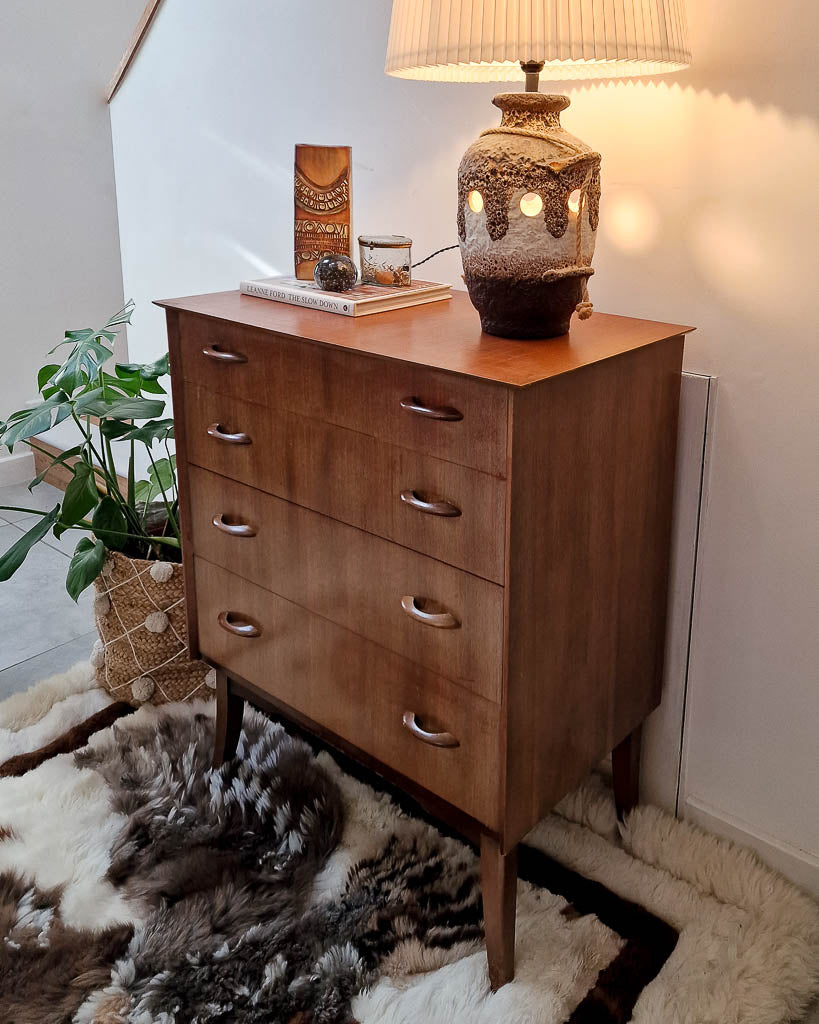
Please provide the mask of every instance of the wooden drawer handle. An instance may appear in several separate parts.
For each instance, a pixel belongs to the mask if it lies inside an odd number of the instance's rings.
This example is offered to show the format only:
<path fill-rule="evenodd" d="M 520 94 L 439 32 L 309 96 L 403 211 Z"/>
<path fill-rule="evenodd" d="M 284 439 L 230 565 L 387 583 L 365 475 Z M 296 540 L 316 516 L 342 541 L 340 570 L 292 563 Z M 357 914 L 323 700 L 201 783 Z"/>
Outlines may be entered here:
<path fill-rule="evenodd" d="M 223 513 L 219 513 L 213 517 L 212 522 L 214 527 L 223 532 L 229 535 L 239 537 L 253 537 L 258 533 L 256 528 L 247 524 L 232 524 L 225 522 Z"/>
<path fill-rule="evenodd" d="M 442 732 L 432 733 L 425 730 L 418 724 L 415 713 L 411 711 L 404 711 L 402 720 L 404 727 L 408 729 L 416 738 L 428 744 L 435 746 L 453 748 L 459 746 L 459 742 L 450 732 Z"/>
<path fill-rule="evenodd" d="M 223 431 L 219 423 L 214 423 L 209 426 L 207 430 L 208 435 L 215 439 L 225 443 L 240 445 L 246 445 L 251 444 L 251 440 L 250 436 L 243 432 L 231 433 Z"/>
<path fill-rule="evenodd" d="M 247 356 L 243 354 L 235 352 L 221 350 L 214 344 L 213 344 L 202 349 L 203 355 L 207 357 L 223 363 L 247 363 Z"/>
<path fill-rule="evenodd" d="M 424 500 L 415 490 L 406 490 L 401 492 L 400 497 L 402 501 L 411 507 L 421 512 L 432 515 L 446 517 L 457 517 L 461 515 L 461 510 L 455 505 L 445 500 L 429 502 Z"/>
<path fill-rule="evenodd" d="M 400 402 L 401 408 L 427 418 L 446 421 L 459 421 L 463 419 L 463 414 L 458 410 L 452 407 L 446 406 L 428 406 L 414 396 L 404 397 Z"/>
<path fill-rule="evenodd" d="M 412 618 L 422 623 L 433 627 L 450 629 L 457 628 L 460 624 L 457 618 L 450 612 L 433 613 L 422 610 L 417 604 L 418 598 L 412 595 L 406 595 L 401 598 L 402 609 Z"/>
<path fill-rule="evenodd" d="M 229 611 L 221 611 L 218 616 L 218 623 L 225 631 L 244 638 L 252 638 L 259 637 L 262 631 L 259 627 L 247 621 L 232 621 L 232 617 L 236 614 Z"/>

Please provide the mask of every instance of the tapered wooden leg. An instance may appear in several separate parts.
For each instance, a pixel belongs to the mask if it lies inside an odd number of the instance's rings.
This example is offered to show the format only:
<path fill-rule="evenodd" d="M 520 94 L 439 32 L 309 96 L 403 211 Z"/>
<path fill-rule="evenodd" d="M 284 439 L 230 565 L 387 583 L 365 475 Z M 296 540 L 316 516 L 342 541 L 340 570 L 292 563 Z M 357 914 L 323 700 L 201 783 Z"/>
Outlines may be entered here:
<path fill-rule="evenodd" d="M 639 786 L 642 724 L 627 736 L 612 752 L 612 762 L 613 784 L 617 814 L 620 821 L 639 803 Z"/>
<path fill-rule="evenodd" d="M 485 834 L 481 836 L 481 874 L 485 937 L 487 949 L 489 975 L 491 988 L 495 991 L 514 977 L 517 864 L 517 846 L 504 855 L 495 839 Z"/>
<path fill-rule="evenodd" d="M 245 700 L 232 692 L 229 678 L 223 670 L 217 670 L 216 699 L 216 715 L 213 757 L 212 763 L 214 768 L 218 768 L 226 761 L 232 759 L 235 755 L 242 724 Z"/>

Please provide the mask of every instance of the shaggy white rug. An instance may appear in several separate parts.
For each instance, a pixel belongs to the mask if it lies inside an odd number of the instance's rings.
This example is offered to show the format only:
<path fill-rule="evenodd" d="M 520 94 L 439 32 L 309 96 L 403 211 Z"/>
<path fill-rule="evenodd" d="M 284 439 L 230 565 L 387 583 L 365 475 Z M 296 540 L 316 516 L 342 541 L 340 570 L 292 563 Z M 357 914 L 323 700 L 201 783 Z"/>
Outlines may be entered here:
<path fill-rule="evenodd" d="M 33 686 L 26 691 L 12 695 L 0 703 L 0 729 L 11 731 L 22 730 L 39 722 L 50 710 L 54 705 L 70 695 L 82 693 L 97 688 L 94 669 L 87 661 L 76 665 L 65 673 L 55 675 Z"/>
<path fill-rule="evenodd" d="M 657 975 L 641 991 L 631 1018 L 636 1024 L 781 1024 L 798 1019 L 819 989 L 819 907 L 761 862 L 754 854 L 650 807 L 637 808 L 618 830 L 611 796 L 602 780 L 594 776 L 533 831 L 526 843 L 676 928 L 680 938 Z M 352 1012 L 359 1024 L 563 1024 L 623 948 L 626 940 L 591 913 L 573 914 L 566 898 L 521 880 L 518 887 L 516 979 L 493 995 L 489 989 L 484 951 L 471 941 L 447 949 L 444 956 L 412 942 L 400 944 L 382 965 L 377 983 L 353 999 Z M 59 913 L 66 927 L 94 930 L 129 922 L 140 935 L 145 909 L 106 878 L 113 847 L 127 820 L 111 808 L 111 789 L 101 773 L 76 764 L 74 754 L 61 754 L 16 778 L 0 778 L 0 872 L 13 872 L 41 890 L 60 890 Z M 339 899 L 354 866 L 366 858 L 378 858 L 393 839 L 433 835 L 432 826 L 401 811 L 391 798 L 342 771 L 326 751 L 316 758 L 342 791 L 345 816 L 342 838 L 314 883 L 312 901 L 317 908 Z M 0 704 L 0 759 L 45 743 L 109 700 L 93 688 L 87 667 L 79 667 Z M 117 730 L 130 730 L 169 718 L 182 721 L 198 713 L 213 715 L 213 703 L 145 707 L 118 723 Z M 96 1016 L 94 1000 L 81 1008 L 74 1020 L 174 1024 L 174 1015 Z M 455 840 L 442 840 L 452 857 L 471 858 L 472 853 Z M 92 750 L 111 743 L 108 728 L 90 738 Z M 4 1019 L 0 977 L 0 1022 Z"/>

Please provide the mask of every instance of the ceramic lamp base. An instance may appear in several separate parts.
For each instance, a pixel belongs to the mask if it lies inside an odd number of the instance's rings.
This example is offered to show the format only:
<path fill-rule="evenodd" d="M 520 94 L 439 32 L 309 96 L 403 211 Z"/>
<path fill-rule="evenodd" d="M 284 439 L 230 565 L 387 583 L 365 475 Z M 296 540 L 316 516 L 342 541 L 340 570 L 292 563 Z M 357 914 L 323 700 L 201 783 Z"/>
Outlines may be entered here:
<path fill-rule="evenodd" d="M 499 127 L 486 129 L 464 154 L 458 171 L 458 230 L 465 281 L 486 333 L 516 339 L 545 339 L 567 334 L 574 310 L 585 319 L 592 311 L 585 284 L 594 271 L 591 266 L 599 214 L 601 156 L 562 127 L 559 113 L 570 105 L 567 96 L 535 93 L 501 93 L 492 102 L 504 113 Z"/>
<path fill-rule="evenodd" d="M 471 301 L 479 313 L 483 331 L 494 336 L 527 340 L 552 338 L 568 333 L 571 318 L 582 297 L 584 285 L 589 275 L 566 276 L 552 281 L 494 276 L 490 278 L 466 272 L 465 279 Z"/>

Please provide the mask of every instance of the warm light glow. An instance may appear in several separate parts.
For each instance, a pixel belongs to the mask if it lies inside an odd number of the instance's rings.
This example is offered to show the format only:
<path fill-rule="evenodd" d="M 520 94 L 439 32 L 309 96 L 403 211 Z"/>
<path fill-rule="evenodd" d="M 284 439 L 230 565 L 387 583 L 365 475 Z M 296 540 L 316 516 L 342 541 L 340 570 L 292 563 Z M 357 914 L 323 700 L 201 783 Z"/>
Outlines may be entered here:
<path fill-rule="evenodd" d="M 520 207 L 521 211 L 525 216 L 534 217 L 541 213 L 543 206 L 543 201 L 539 194 L 529 192 L 523 195 L 520 200 Z"/>
<path fill-rule="evenodd" d="M 568 200 L 568 208 L 572 214 L 577 215 L 580 209 L 581 197 L 581 189 L 575 189 L 570 193 Z"/>
<path fill-rule="evenodd" d="M 467 196 L 467 200 L 470 210 L 475 213 L 479 213 L 483 210 L 484 206 L 483 198 L 480 192 L 476 190 L 471 190 Z"/>
<path fill-rule="evenodd" d="M 446 81 L 482 81 L 523 80 L 520 60 L 543 60 L 545 65 L 542 80 L 653 75 L 685 68 L 691 61 L 683 0 L 626 0 L 624 4 L 606 0 L 393 0 L 385 70 L 389 74 L 404 78 Z"/>
<path fill-rule="evenodd" d="M 624 191 L 606 195 L 605 213 L 601 215 L 600 224 L 607 238 L 620 250 L 626 252 L 645 252 L 653 246 L 659 232 L 659 217 L 655 206 L 644 194 L 634 191 Z"/>
<path fill-rule="evenodd" d="M 772 322 L 782 313 L 782 296 L 793 290 L 793 222 L 805 213 L 798 207 L 801 199 L 797 191 L 779 198 L 785 216 L 780 224 L 757 218 L 756 209 L 746 198 L 722 197 L 720 202 L 705 201 L 699 209 L 693 211 L 688 229 L 689 243 L 694 263 L 709 287 L 725 296 L 746 316 L 749 311 Z M 788 314 L 798 317 L 798 304 L 788 308 Z M 801 309 L 808 310 L 808 300 L 803 297 Z"/>

